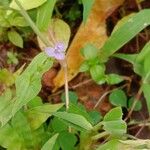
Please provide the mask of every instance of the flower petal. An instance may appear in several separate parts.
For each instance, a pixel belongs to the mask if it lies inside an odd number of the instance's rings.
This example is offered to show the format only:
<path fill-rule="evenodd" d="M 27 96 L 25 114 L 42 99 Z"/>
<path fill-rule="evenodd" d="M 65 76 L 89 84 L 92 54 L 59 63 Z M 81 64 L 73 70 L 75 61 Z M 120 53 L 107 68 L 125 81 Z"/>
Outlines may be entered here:
<path fill-rule="evenodd" d="M 63 42 L 57 42 L 55 45 L 55 50 L 59 52 L 64 52 L 65 50 L 65 46 Z"/>
<path fill-rule="evenodd" d="M 45 53 L 50 57 L 54 57 L 55 55 L 55 49 L 51 47 L 46 47 L 45 49 Z"/>
<path fill-rule="evenodd" d="M 65 58 L 65 53 L 55 53 L 55 56 L 54 57 L 59 60 L 64 60 Z"/>

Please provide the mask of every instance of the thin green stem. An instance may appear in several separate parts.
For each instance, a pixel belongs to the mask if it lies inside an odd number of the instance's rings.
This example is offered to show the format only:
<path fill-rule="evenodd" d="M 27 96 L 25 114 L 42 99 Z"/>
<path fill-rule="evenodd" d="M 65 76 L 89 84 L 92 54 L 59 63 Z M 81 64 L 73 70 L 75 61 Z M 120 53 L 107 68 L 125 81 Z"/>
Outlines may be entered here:
<path fill-rule="evenodd" d="M 97 140 L 106 136 L 110 134 L 106 131 L 105 131 L 92 137 L 92 140 Z"/>
<path fill-rule="evenodd" d="M 69 90 L 68 85 L 68 74 L 67 63 L 66 58 L 63 65 L 64 70 L 65 80 L 65 90 L 66 104 L 66 112 L 69 108 L 69 92 L 68 88 Z"/>
<path fill-rule="evenodd" d="M 16 3 L 20 9 L 20 12 L 24 17 L 29 24 L 33 30 L 39 37 L 43 43 L 47 46 L 53 46 L 42 34 L 35 24 L 30 17 L 26 11 L 18 0 L 15 0 Z"/>

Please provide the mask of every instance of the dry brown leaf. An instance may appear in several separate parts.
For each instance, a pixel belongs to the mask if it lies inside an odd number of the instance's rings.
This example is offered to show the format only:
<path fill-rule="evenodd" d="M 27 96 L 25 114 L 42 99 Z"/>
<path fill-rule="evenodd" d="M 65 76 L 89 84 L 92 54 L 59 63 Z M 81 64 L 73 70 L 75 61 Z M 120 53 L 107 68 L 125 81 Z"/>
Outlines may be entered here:
<path fill-rule="evenodd" d="M 78 73 L 79 72 L 79 68 L 84 59 L 83 58 L 80 53 L 81 48 L 86 44 L 89 43 L 95 44 L 94 45 L 99 48 L 103 46 L 103 45 L 107 39 L 108 38 L 106 34 L 106 25 L 105 21 L 110 14 L 119 6 L 123 3 L 124 0 L 95 0 L 95 2 L 92 9 L 90 14 L 87 20 L 86 24 L 84 24 L 82 23 L 69 48 L 67 53 L 68 73 L 68 79 L 69 81 L 75 77 Z M 55 88 L 54 91 L 63 85 L 64 85 L 64 72 L 62 68 L 54 79 L 54 84 Z"/>

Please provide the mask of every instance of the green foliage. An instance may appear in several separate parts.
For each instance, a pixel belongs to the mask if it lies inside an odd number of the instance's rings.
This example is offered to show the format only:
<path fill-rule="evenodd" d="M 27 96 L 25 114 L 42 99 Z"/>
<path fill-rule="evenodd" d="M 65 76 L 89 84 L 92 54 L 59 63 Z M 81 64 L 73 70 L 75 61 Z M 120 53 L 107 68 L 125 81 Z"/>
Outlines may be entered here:
<path fill-rule="evenodd" d="M 49 22 L 50 24 L 50 19 L 51 19 L 54 6 L 55 6 L 56 0 L 48 0 L 47 2 L 38 8 L 36 23 L 36 24 L 40 31 L 46 31 L 48 30 Z"/>
<path fill-rule="evenodd" d="M 42 103 L 42 105 L 35 107 L 27 111 L 26 114 L 28 118 L 30 121 L 30 125 L 32 129 L 36 129 L 40 127 L 52 114 L 53 113 L 60 109 L 64 104 L 52 104 L 54 105 L 49 104 L 45 104 L 43 105 Z"/>
<path fill-rule="evenodd" d="M 16 64 L 17 65 L 18 64 L 17 53 L 9 52 L 7 52 L 7 58 L 8 56 L 7 63 L 10 64 Z"/>
<path fill-rule="evenodd" d="M 95 83 L 102 84 L 106 83 L 111 84 L 117 84 L 123 81 L 123 78 L 120 76 L 116 74 L 105 74 L 106 67 L 105 67 L 104 63 L 101 63 L 101 61 L 98 56 L 99 50 L 94 46 L 90 44 L 88 44 L 81 50 L 82 54 L 85 58 L 85 60 L 80 67 L 80 72 L 82 72 L 89 71 L 93 80 L 97 82 Z"/>
<path fill-rule="evenodd" d="M 77 114 L 64 112 L 57 112 L 53 114 L 55 116 L 61 119 L 62 119 L 71 126 L 77 129 L 78 130 L 84 131 L 86 130 L 90 130 L 92 129 L 92 125 L 82 116 Z"/>
<path fill-rule="evenodd" d="M 15 45 L 21 48 L 23 48 L 23 40 L 19 33 L 18 33 L 15 31 L 9 31 L 8 34 L 8 39 Z"/>
<path fill-rule="evenodd" d="M 109 96 L 109 100 L 111 103 L 112 104 L 115 106 L 127 107 L 127 98 L 125 92 L 122 90 L 114 90 Z"/>
<path fill-rule="evenodd" d="M 131 108 L 135 101 L 136 101 L 136 103 L 134 107 L 134 111 L 138 111 L 141 110 L 142 106 L 142 105 L 141 101 L 137 100 L 133 97 L 129 99 L 128 105 L 129 109 Z"/>
<path fill-rule="evenodd" d="M 85 23 L 86 22 L 90 12 L 95 0 L 89 0 L 91 1 L 83 0 L 82 1 L 84 9 L 83 14 L 83 22 Z"/>
<path fill-rule="evenodd" d="M 69 91 L 69 101 L 74 104 L 76 104 L 78 101 L 78 97 L 76 93 L 71 91 Z M 63 101 L 65 104 L 65 98 L 66 100 L 65 94 L 64 92 L 61 96 L 62 103 Z"/>
<path fill-rule="evenodd" d="M 104 125 L 103 129 L 104 127 L 104 131 L 105 130 L 113 135 L 120 136 L 122 136 L 125 132 L 126 134 L 127 127 L 125 121 L 122 120 L 122 111 L 120 107 L 116 107 L 118 108 L 115 108 L 111 110 L 105 115 L 102 123 Z"/>
<path fill-rule="evenodd" d="M 106 62 L 111 55 L 113 54 L 120 48 L 129 41 L 137 34 L 145 28 L 150 24 L 149 18 L 150 14 L 150 10 L 148 9 L 144 9 L 146 10 L 142 10 L 136 14 L 128 20 L 117 30 L 112 34 L 101 49 L 99 56 L 100 56 L 100 60 L 103 62 Z M 127 30 L 128 28 L 128 32 L 126 32 Z"/>
<path fill-rule="evenodd" d="M 35 8 L 40 6 L 46 2 L 48 0 L 31 0 L 33 1 L 27 0 L 19 0 L 19 3 L 20 1 L 23 6 L 25 10 L 27 10 Z M 10 7 L 14 9 L 20 10 L 18 6 L 19 5 L 17 5 L 15 0 L 12 0 L 11 4 L 10 2 Z"/>
<path fill-rule="evenodd" d="M 54 146 L 59 134 L 56 134 L 48 140 L 42 148 L 41 150 L 53 150 Z"/>
<path fill-rule="evenodd" d="M 13 73 L 12 74 L 9 70 L 5 69 L 1 69 L 0 72 L 0 83 L 2 84 L 6 84 L 4 85 L 10 86 L 14 84 L 15 80 Z"/>
<path fill-rule="evenodd" d="M 45 53 L 40 53 L 39 55 L 35 57 L 31 63 L 22 74 L 18 77 L 17 78 L 15 82 L 16 89 L 16 93 L 15 97 L 11 101 L 11 103 L 9 99 L 8 104 L 7 103 L 3 105 L 4 104 L 1 104 L 2 110 L 5 110 L 0 113 L 0 121 L 3 126 L 8 122 L 15 113 L 25 105 L 32 99 L 37 96 L 41 88 L 41 78 L 44 72 L 48 70 L 52 65 L 52 61 L 51 59 L 47 57 Z"/>

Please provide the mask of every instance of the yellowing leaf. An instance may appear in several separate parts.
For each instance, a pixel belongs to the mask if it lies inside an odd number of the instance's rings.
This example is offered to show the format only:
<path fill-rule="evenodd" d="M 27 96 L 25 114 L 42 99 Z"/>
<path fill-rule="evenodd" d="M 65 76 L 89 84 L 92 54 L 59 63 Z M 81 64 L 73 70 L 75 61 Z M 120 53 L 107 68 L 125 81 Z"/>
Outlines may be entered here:
<path fill-rule="evenodd" d="M 70 37 L 70 28 L 67 23 L 66 24 L 63 20 L 59 19 L 51 19 L 48 30 L 47 32 L 43 32 L 43 36 L 48 40 L 49 40 L 52 45 L 56 42 L 63 42 L 63 43 L 67 49 L 68 46 L 68 44 Z M 41 49 L 45 48 L 46 46 L 40 39 L 38 36 L 38 42 Z"/>
<path fill-rule="evenodd" d="M 85 25 L 82 23 L 69 48 L 67 53 L 68 71 L 68 80 L 70 80 L 72 79 L 78 74 L 80 66 L 84 60 L 80 52 L 81 48 L 85 46 L 88 43 L 90 43 L 94 45 L 98 48 L 101 48 L 107 39 L 106 29 L 106 25 L 105 21 L 110 14 L 119 6 L 123 3 L 124 0 L 95 0 L 94 4 Z M 54 81 L 55 90 L 64 85 L 64 72 L 62 67 L 61 69 L 58 73 Z"/>

